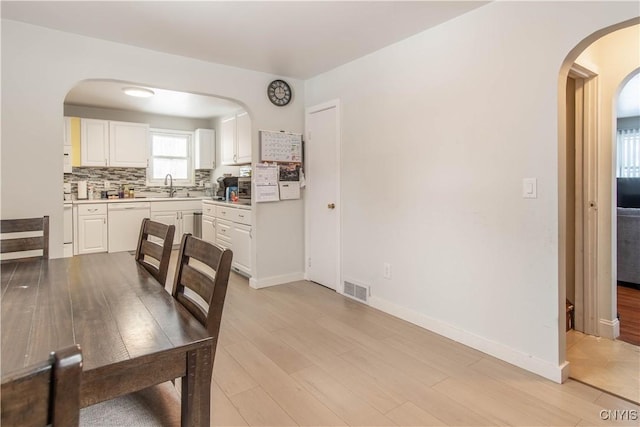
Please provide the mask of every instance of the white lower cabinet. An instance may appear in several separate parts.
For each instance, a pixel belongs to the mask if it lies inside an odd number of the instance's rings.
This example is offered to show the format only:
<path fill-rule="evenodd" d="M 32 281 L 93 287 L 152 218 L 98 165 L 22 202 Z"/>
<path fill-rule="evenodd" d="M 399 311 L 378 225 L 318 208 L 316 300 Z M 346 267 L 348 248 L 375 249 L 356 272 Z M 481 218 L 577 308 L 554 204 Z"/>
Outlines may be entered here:
<path fill-rule="evenodd" d="M 252 234 L 251 210 L 232 207 L 222 204 L 215 204 L 208 201 L 204 201 L 202 207 L 203 214 L 202 225 L 202 239 L 216 244 L 225 249 L 231 249 L 233 253 L 232 269 L 247 276 L 251 277 L 251 256 Z"/>
<path fill-rule="evenodd" d="M 77 240 L 77 250 L 76 254 L 86 254 L 103 252 L 107 252 L 108 248 L 108 238 L 107 207 L 105 204 L 86 204 L 77 207 L 77 222 L 76 220 L 77 239 L 74 239 L 74 245 Z"/>
<path fill-rule="evenodd" d="M 201 200 L 195 200 L 193 201 L 176 201 L 156 202 L 151 204 L 151 219 L 165 224 L 175 226 L 174 245 L 179 245 L 184 234 L 188 233 L 193 234 L 194 228 L 195 213 L 201 211 Z"/>
<path fill-rule="evenodd" d="M 208 242 L 216 244 L 216 233 L 215 222 L 216 220 L 214 216 L 204 215 L 202 217 L 202 239 Z"/>
<path fill-rule="evenodd" d="M 248 274 L 251 272 L 251 254 L 252 226 L 238 223 L 233 223 L 232 237 L 234 257 L 233 258 L 233 266 L 239 270 Z"/>

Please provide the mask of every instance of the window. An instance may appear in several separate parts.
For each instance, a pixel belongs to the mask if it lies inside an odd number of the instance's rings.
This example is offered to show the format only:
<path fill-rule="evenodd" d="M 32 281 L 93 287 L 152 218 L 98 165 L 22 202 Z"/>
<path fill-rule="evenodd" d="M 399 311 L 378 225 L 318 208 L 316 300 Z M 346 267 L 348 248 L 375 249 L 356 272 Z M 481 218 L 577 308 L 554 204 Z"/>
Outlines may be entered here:
<path fill-rule="evenodd" d="M 193 133 L 191 132 L 168 130 L 150 129 L 150 157 L 149 166 L 147 172 L 147 181 L 149 185 L 164 185 L 164 181 L 167 174 L 172 175 L 174 185 L 183 186 L 192 186 L 194 182 L 193 155 Z"/>
<path fill-rule="evenodd" d="M 617 177 L 640 177 L 640 129 L 619 129 L 617 132 Z"/>

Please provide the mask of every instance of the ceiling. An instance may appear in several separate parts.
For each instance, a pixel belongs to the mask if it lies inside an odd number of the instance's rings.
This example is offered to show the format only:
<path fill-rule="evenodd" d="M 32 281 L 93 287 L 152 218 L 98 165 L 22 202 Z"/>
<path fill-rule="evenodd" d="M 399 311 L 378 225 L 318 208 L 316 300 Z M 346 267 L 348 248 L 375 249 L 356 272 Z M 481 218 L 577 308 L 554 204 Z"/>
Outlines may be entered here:
<path fill-rule="evenodd" d="M 164 1 L 2 1 L 1 18 L 19 21 L 58 30 L 227 65 L 288 77 L 306 79 L 336 67 L 432 27 L 488 3 L 483 1 L 238 1 L 204 1 L 186 2 Z M 85 81 L 72 89 L 65 100 L 66 104 L 81 105 L 193 118 L 207 118 L 226 115 L 238 109 L 239 105 L 222 99 L 152 88 L 156 94 L 151 98 L 131 98 L 121 92 L 126 83 L 109 81 Z"/>
<path fill-rule="evenodd" d="M 307 79 L 437 25 L 488 3 L 484 1 L 114 1 L 2 1 L 1 13 L 3 18 L 173 54 L 289 77 Z"/>

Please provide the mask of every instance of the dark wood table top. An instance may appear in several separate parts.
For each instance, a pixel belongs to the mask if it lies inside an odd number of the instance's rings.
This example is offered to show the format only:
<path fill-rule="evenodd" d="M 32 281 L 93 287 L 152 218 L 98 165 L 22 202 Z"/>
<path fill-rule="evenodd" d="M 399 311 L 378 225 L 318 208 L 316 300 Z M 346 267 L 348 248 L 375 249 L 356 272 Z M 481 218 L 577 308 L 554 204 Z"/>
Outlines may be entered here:
<path fill-rule="evenodd" d="M 210 354 L 213 341 L 206 329 L 194 318 L 127 252 L 84 255 L 61 259 L 6 263 L 1 266 L 1 372 L 3 377 L 13 371 L 47 359 L 50 351 L 76 343 L 81 345 L 83 355 L 83 395 L 81 399 L 84 406 L 169 379 L 187 375 L 189 354 Z M 142 373 L 145 366 L 152 366 L 152 362 L 172 364 L 173 368 L 168 368 L 156 375 L 153 370 Z M 210 359 L 208 365 L 205 357 L 200 357 L 198 361 L 205 383 L 207 370 L 210 378 Z M 99 387 L 110 387 L 116 391 L 102 392 Z"/>

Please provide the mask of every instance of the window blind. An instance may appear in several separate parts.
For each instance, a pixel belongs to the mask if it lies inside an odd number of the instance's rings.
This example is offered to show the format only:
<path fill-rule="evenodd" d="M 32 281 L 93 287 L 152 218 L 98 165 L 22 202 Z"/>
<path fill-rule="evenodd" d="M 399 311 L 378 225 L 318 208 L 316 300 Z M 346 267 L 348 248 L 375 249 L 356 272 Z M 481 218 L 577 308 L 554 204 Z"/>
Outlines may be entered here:
<path fill-rule="evenodd" d="M 622 129 L 617 131 L 617 177 L 640 177 L 640 129 Z"/>

